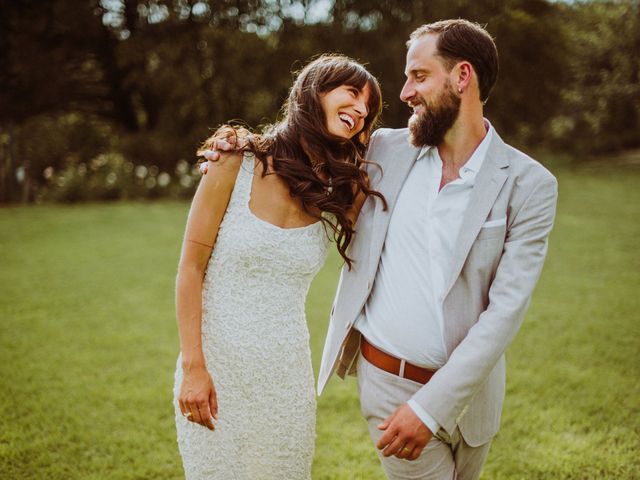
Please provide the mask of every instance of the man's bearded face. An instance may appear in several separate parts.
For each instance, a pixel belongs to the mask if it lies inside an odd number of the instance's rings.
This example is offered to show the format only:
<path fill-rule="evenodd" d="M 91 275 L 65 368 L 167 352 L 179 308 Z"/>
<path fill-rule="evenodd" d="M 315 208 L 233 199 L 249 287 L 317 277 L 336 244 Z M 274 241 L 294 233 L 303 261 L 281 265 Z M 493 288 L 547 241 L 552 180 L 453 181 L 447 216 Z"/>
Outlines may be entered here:
<path fill-rule="evenodd" d="M 461 99 L 455 94 L 450 82 L 448 80 L 441 92 L 433 102 L 426 102 L 422 97 L 416 97 L 409 102 L 410 105 L 418 110 L 413 114 L 409 120 L 408 126 L 410 131 L 410 140 L 413 145 L 417 147 L 428 146 L 436 146 L 442 143 L 446 134 L 454 124 L 459 114 Z"/>

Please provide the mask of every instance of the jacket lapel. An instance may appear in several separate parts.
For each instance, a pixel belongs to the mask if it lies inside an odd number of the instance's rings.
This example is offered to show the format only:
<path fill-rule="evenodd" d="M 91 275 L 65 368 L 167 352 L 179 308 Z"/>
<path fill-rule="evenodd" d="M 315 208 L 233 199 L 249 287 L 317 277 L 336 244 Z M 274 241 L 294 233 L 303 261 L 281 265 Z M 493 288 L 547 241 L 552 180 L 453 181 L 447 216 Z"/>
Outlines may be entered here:
<path fill-rule="evenodd" d="M 487 218 L 502 187 L 508 176 L 507 169 L 509 163 L 505 155 L 505 144 L 494 130 L 494 135 L 481 168 L 476 177 L 475 184 L 469 200 L 469 205 L 465 213 L 454 251 L 451 273 L 445 292 L 449 293 L 460 273 L 470 250 L 483 224 Z"/>
<path fill-rule="evenodd" d="M 395 149 L 393 153 L 396 160 L 386 163 L 382 178 L 379 183 L 375 188 L 383 194 L 387 202 L 387 211 L 383 210 L 382 202 L 376 202 L 371 233 L 371 245 L 368 277 L 371 281 L 375 275 L 384 243 L 390 220 L 397 198 L 407 176 L 420 153 L 421 149 L 414 147 L 407 141 L 406 145 Z"/>

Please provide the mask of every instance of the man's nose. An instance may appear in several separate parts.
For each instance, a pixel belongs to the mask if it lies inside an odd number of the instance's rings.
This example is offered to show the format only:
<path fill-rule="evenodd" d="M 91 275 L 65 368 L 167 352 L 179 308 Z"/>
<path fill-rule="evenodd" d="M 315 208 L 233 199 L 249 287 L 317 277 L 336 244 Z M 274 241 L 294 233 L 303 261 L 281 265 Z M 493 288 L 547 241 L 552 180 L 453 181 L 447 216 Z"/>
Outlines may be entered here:
<path fill-rule="evenodd" d="M 404 102 L 408 102 L 411 98 L 415 96 L 415 90 L 413 86 L 409 80 L 407 80 L 403 86 L 403 87 L 400 94 L 400 99 Z"/>

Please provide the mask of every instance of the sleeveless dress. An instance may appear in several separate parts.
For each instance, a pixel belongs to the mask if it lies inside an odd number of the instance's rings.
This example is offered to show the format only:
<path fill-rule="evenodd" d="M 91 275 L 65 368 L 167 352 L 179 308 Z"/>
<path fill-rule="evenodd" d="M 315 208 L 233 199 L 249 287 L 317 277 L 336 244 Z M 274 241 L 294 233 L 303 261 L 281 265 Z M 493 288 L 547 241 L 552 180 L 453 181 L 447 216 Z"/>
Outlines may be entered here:
<path fill-rule="evenodd" d="M 181 414 L 177 400 L 182 380 L 181 357 L 177 363 L 174 390 L 174 404 L 178 443 L 187 480 L 210 480 L 309 479 L 314 449 L 316 401 L 305 312 L 305 300 L 311 281 L 325 261 L 329 240 L 322 222 L 298 228 L 280 228 L 255 216 L 249 209 L 255 157 L 245 153 L 227 209 L 222 221 L 203 284 L 202 345 L 207 368 L 214 381 L 218 403 L 218 420 L 214 431 L 188 421 Z"/>

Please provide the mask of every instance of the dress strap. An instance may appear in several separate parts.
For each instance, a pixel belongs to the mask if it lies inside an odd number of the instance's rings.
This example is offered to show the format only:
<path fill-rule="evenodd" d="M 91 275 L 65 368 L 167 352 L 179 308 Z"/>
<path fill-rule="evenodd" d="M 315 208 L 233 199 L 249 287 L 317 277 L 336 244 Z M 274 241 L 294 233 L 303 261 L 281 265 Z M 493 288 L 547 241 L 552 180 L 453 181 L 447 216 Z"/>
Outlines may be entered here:
<path fill-rule="evenodd" d="M 242 211 L 247 206 L 250 199 L 252 182 L 253 178 L 255 163 L 255 155 L 251 152 L 244 151 L 242 160 L 235 183 L 229 207 L 237 208 Z"/>

